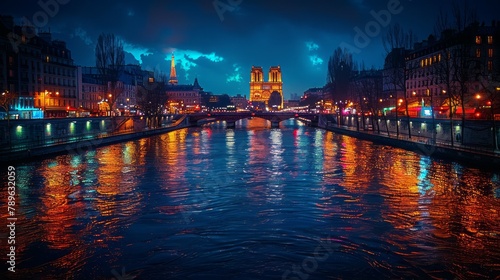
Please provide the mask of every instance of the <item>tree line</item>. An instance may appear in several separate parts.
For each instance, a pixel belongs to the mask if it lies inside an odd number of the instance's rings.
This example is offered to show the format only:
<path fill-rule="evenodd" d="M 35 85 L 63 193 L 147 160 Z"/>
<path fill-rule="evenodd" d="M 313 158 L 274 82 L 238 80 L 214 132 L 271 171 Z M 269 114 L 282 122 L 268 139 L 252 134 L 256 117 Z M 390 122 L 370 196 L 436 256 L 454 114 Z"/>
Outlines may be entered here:
<path fill-rule="evenodd" d="M 496 128 L 494 116 L 500 106 L 500 77 L 498 43 L 493 44 L 493 63 L 481 58 L 492 55 L 490 49 L 486 55 L 478 47 L 480 42 L 475 42 L 476 36 L 484 25 L 479 23 L 475 11 L 466 2 L 455 1 L 452 6 L 449 14 L 441 10 L 438 15 L 433 34 L 426 39 L 428 44 L 440 44 L 425 64 L 410 55 L 416 52 L 414 46 L 418 41 L 412 30 L 406 30 L 398 24 L 389 26 L 386 33 L 381 39 L 386 53 L 383 69 L 367 69 L 362 62 L 357 64 L 348 49 L 337 48 L 330 57 L 328 63 L 326 91 L 329 97 L 336 102 L 340 113 L 346 108 L 346 99 L 354 102 L 359 111 L 379 115 L 381 98 L 391 98 L 396 106 L 395 115 L 396 119 L 403 117 L 410 123 L 409 104 L 416 101 L 410 93 L 411 82 L 417 78 L 427 88 L 425 93 L 418 96 L 426 103 L 430 105 L 432 118 L 434 123 L 434 106 L 447 106 L 450 123 L 450 134 L 453 135 L 454 117 L 460 114 L 460 126 L 465 129 L 467 104 L 472 104 L 480 98 L 487 101 L 487 118 L 491 120 L 494 132 Z M 499 27 L 493 27 L 493 38 L 500 40 Z M 439 84 L 439 92 L 431 92 L 430 88 L 435 88 Z M 407 134 L 411 138 L 411 128 L 407 124 Z M 437 104 L 444 99 L 446 104 Z M 399 126 L 395 127 L 399 136 Z M 397 115 L 404 111 L 403 116 Z M 453 146 L 453 136 L 450 140 Z M 495 139 L 497 133 L 493 133 Z"/>

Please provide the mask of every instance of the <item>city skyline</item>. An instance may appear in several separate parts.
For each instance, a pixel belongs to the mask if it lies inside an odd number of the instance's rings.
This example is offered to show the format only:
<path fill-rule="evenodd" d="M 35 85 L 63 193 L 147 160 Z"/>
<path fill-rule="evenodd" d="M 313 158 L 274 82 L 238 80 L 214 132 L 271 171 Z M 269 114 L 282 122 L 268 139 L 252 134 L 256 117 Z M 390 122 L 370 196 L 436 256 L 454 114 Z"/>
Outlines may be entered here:
<path fill-rule="evenodd" d="M 175 53 L 179 84 L 192 84 L 196 77 L 204 88 L 215 93 L 242 94 L 248 96 L 251 67 L 261 65 L 265 67 L 279 65 L 283 70 L 283 90 L 285 99 L 289 99 L 292 94 L 325 84 L 328 58 L 336 47 L 346 47 L 354 53 L 354 59 L 369 67 L 381 68 L 385 52 L 381 43 L 381 38 L 387 29 L 387 24 L 399 23 L 406 28 L 412 28 L 420 41 L 433 32 L 433 25 L 440 8 L 428 0 L 415 3 L 411 1 L 374 1 L 370 3 L 352 0 L 326 4 L 321 1 L 303 2 L 293 1 L 285 7 L 277 3 L 264 3 L 260 1 L 192 1 L 186 4 L 179 1 L 169 1 L 165 3 L 150 1 L 140 5 L 132 1 L 116 4 L 90 2 L 85 3 L 67 2 L 46 1 L 45 6 L 33 1 L 33 5 L 21 5 L 11 2 L 5 4 L 4 14 L 13 15 L 17 24 L 22 24 L 28 20 L 44 32 L 50 29 L 54 39 L 66 41 L 77 66 L 95 66 L 94 50 L 98 35 L 103 32 L 114 33 L 123 40 L 127 63 L 138 64 L 146 70 L 157 70 L 169 76 L 171 54 Z M 494 18 L 492 9 L 484 5 L 477 7 L 478 19 L 488 23 Z M 374 28 L 363 44 L 359 44 L 358 30 L 368 30 L 365 28 Z M 415 25 L 420 15 L 425 15 L 426 20 Z M 445 1 L 442 8 L 450 7 L 452 1 Z"/>
<path fill-rule="evenodd" d="M 32 0 L 5 3 L 0 13 L 0 160 L 4 190 L 0 195 L 4 211 L 4 273 L 18 279 L 388 279 L 492 279 L 500 274 L 500 53 L 500 17 L 494 18 L 498 4 L 478 4 L 476 17 L 470 0 L 419 1 L 407 0 L 270 1 L 254 0 L 165 0 L 121 1 Z"/>

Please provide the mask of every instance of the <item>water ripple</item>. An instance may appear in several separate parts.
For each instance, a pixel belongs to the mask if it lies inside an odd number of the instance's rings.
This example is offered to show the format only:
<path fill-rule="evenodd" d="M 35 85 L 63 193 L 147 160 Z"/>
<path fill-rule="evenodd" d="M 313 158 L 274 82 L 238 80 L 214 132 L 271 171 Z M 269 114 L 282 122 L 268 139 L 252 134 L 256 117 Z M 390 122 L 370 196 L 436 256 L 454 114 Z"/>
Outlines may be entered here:
<path fill-rule="evenodd" d="M 499 199 L 500 175 L 458 165 L 300 125 L 291 120 L 278 129 L 265 129 L 266 121 L 253 119 L 238 122 L 236 129 L 226 130 L 222 124 L 176 131 L 160 136 L 108 146 L 80 155 L 64 155 L 18 167 L 19 203 L 18 254 L 22 270 L 18 276 L 35 278 L 110 279 L 123 269 L 135 279 L 279 279 L 296 266 L 305 274 L 304 264 L 315 266 L 307 272 L 308 279 L 407 278 L 465 279 L 474 278 L 493 278 L 500 275 L 500 203 Z M 7 202 L 5 191 L 0 198 Z"/>

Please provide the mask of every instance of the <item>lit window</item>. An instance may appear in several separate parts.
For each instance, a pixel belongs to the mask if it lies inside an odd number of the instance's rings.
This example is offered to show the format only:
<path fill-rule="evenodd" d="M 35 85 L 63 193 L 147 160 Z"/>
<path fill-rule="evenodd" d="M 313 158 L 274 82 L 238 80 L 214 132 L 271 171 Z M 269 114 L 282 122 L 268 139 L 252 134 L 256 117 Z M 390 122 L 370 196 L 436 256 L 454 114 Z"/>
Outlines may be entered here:
<path fill-rule="evenodd" d="M 493 44 L 493 36 L 488 36 L 488 44 Z"/>
<path fill-rule="evenodd" d="M 493 65 L 492 61 L 488 61 L 488 71 L 492 71 L 493 69 Z"/>
<path fill-rule="evenodd" d="M 489 58 L 493 57 L 493 49 L 489 49 L 488 52 L 488 57 L 491 57 Z"/>
<path fill-rule="evenodd" d="M 50 61 L 49 56 L 46 56 L 46 62 L 49 63 Z"/>
<path fill-rule="evenodd" d="M 476 57 L 480 58 L 481 56 L 481 49 L 478 48 L 476 51 Z"/>
<path fill-rule="evenodd" d="M 476 42 L 476 44 L 481 44 L 481 36 L 479 35 L 477 35 L 475 40 Z"/>

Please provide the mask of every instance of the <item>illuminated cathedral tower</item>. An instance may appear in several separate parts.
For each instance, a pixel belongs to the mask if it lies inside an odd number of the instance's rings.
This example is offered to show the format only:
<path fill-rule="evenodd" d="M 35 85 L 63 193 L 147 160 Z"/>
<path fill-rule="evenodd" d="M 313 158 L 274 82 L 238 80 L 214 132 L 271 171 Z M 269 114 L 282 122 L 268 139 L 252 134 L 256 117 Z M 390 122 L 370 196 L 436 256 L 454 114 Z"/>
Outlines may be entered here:
<path fill-rule="evenodd" d="M 251 74 L 250 87 L 250 100 L 254 107 L 258 107 L 261 109 L 266 109 L 262 107 L 266 107 L 272 109 L 283 109 L 283 98 L 282 85 L 281 70 L 280 66 L 274 66 L 270 67 L 268 78 L 267 82 L 264 81 L 262 67 L 258 66 L 252 66 Z"/>
<path fill-rule="evenodd" d="M 172 52 L 171 63 L 171 68 L 170 75 L 169 84 L 176 85 L 177 85 L 178 81 L 176 75 L 175 62 L 174 55 Z"/>

